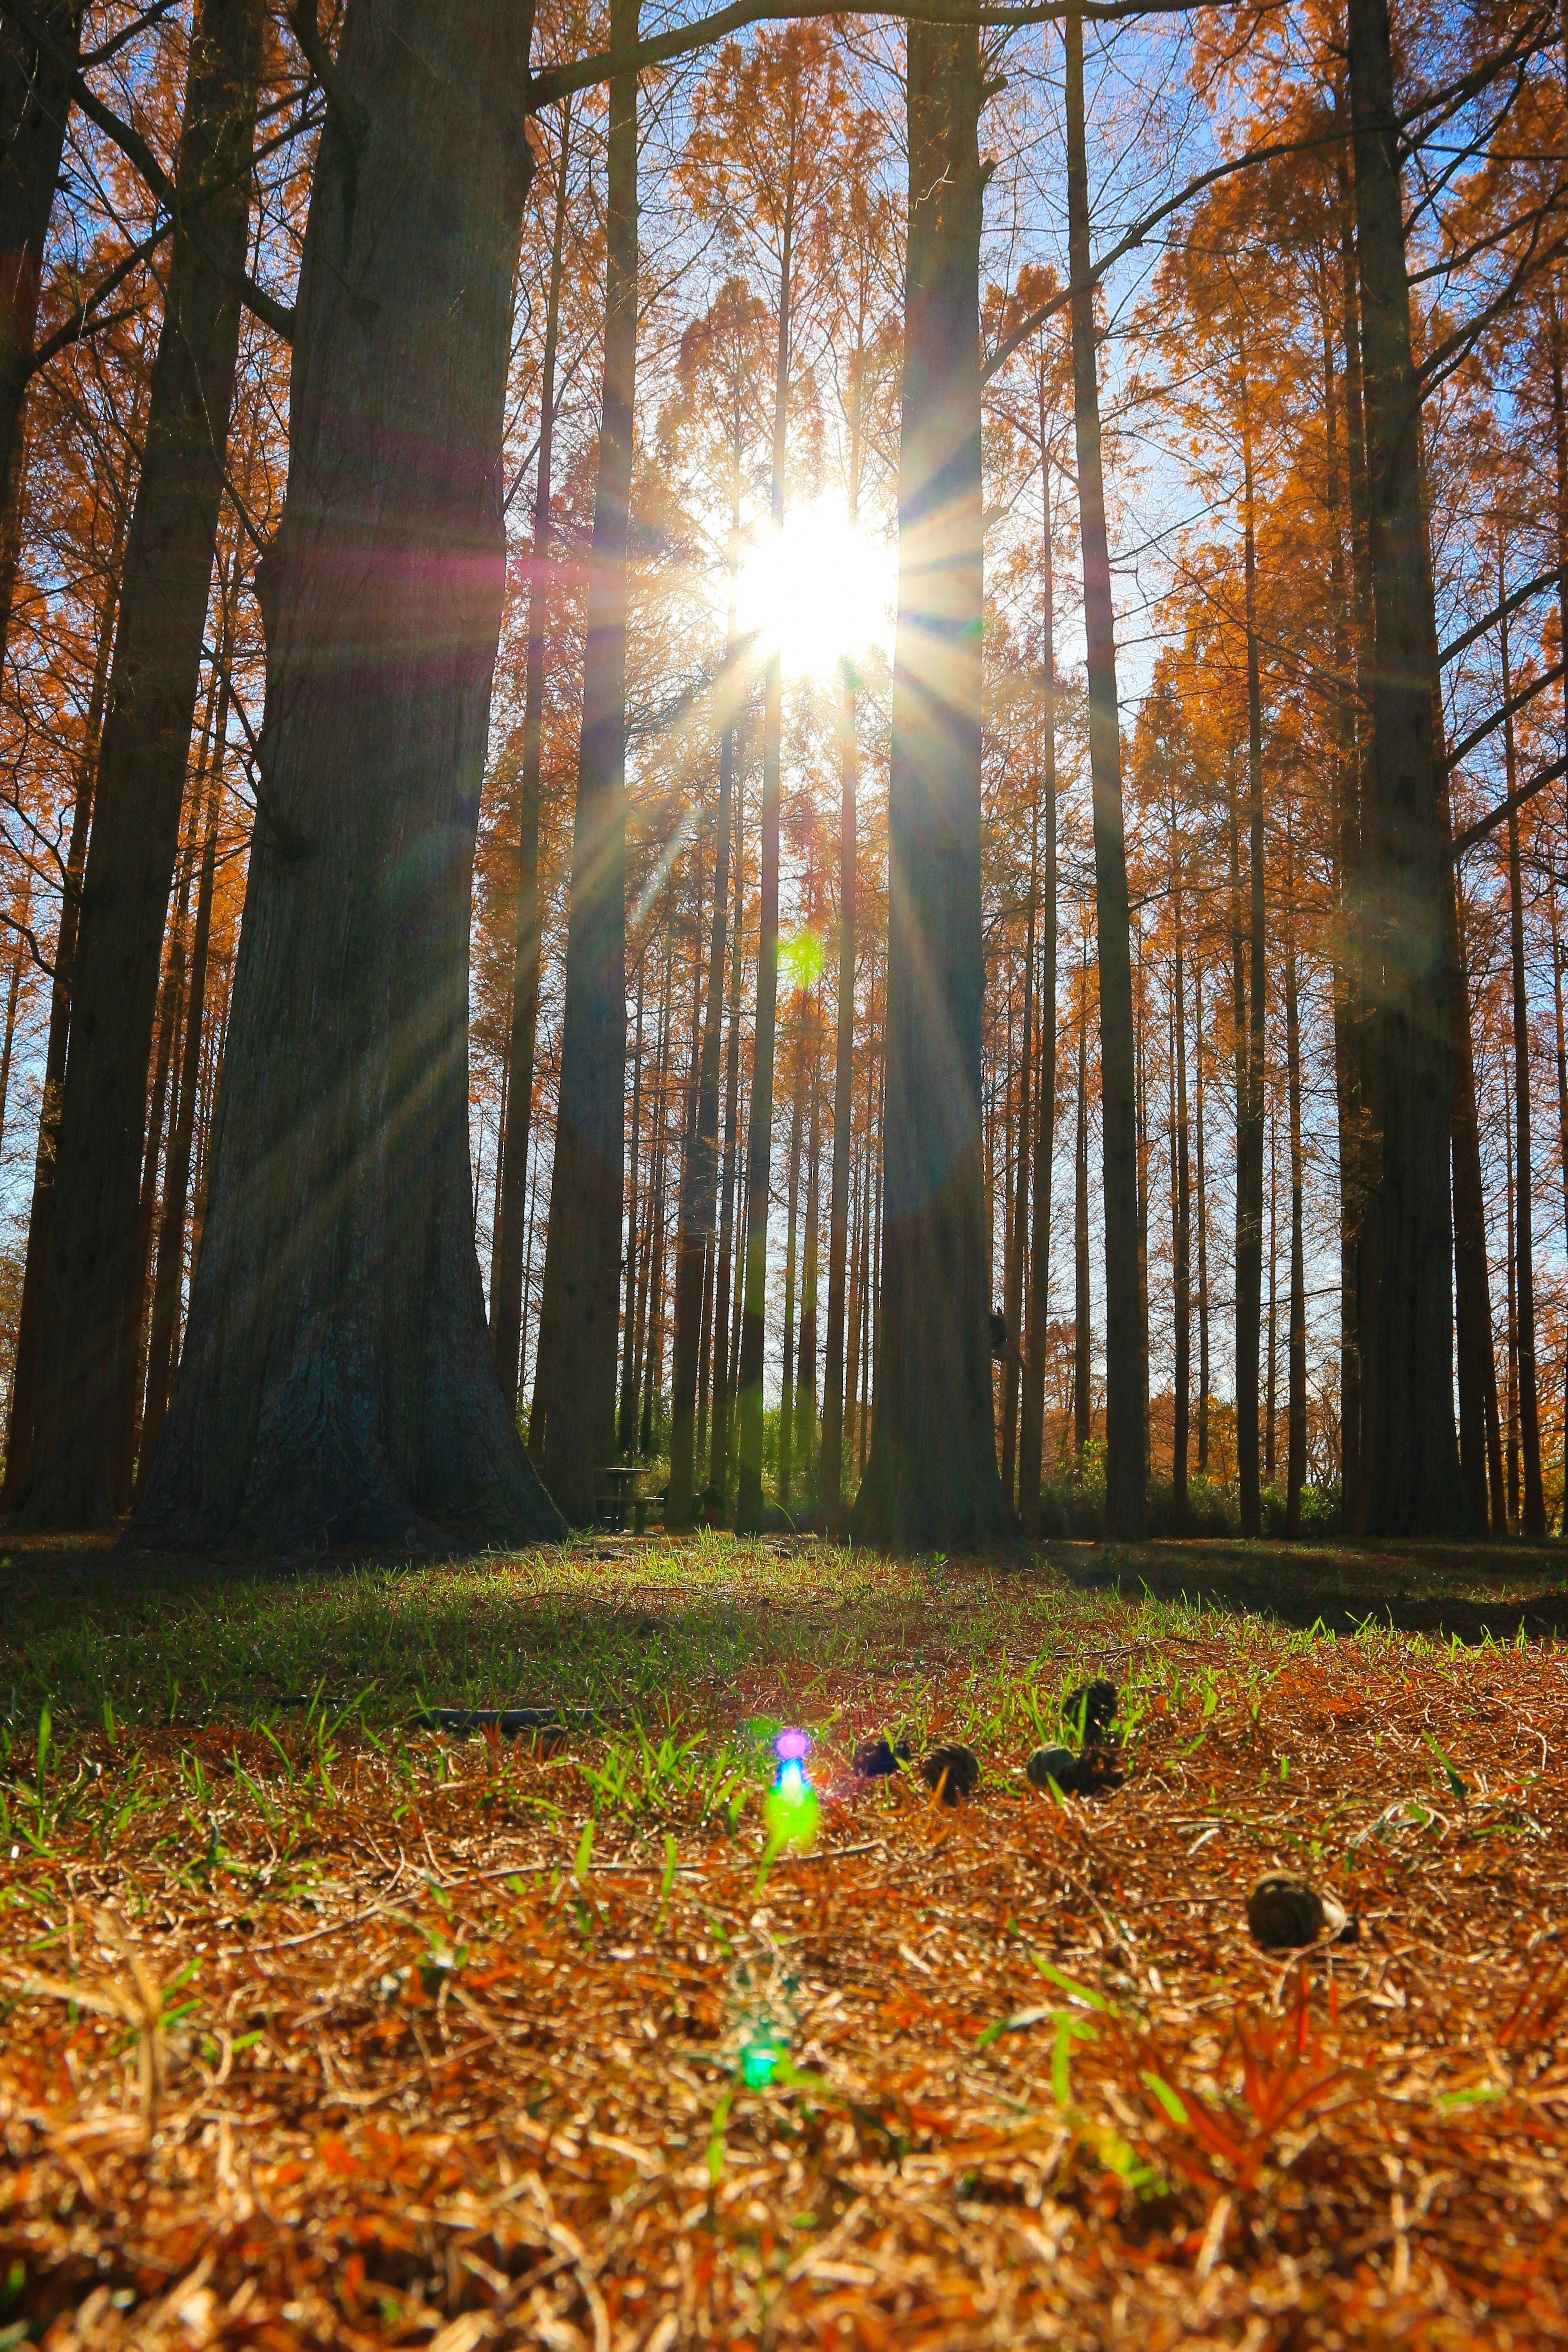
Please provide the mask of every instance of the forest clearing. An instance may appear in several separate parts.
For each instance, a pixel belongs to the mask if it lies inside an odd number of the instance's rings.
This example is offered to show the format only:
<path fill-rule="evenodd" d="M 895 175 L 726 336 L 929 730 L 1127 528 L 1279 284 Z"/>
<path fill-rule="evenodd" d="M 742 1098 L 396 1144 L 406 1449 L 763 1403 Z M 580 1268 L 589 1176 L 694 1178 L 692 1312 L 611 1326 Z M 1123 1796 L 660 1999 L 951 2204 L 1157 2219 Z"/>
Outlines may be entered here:
<path fill-rule="evenodd" d="M 598 1541 L 521 1558 L 218 1576 L 174 1562 L 128 1594 L 102 1554 L 8 1561 L 5 1675 L 21 1683 L 3 1735 L 10 1864 L 0 1914 L 0 2284 L 7 2343 L 113 2346 L 784 2347 L 1550 2345 L 1564 2336 L 1564 1775 L 1568 1697 L 1560 1647 L 1523 1642 L 1461 1645 L 1369 1622 L 1351 1635 L 1079 1589 L 1037 1560 L 909 1560 L 709 1538 Z M 1021 1769 L 1070 1685 L 1109 1675 L 1119 1689 L 1119 1783 L 1081 1798 L 1037 1790 Z M 1300 1954 L 1261 1948 L 1247 1928 L 1248 1890 L 1280 1868 L 1336 1895 L 1353 1924 Z M 878 1735 L 970 1744 L 980 1785 L 950 1808 L 917 1775 L 857 1776 L 856 1748 Z M 432 1701 L 593 1707 L 559 1739 L 421 1732 L 412 1717 Z M 765 1815 L 779 1727 L 803 1727 L 821 1814 L 809 1843 L 777 1845 Z M 47 1677 L 65 1696 L 40 1727 L 32 1696 Z"/>

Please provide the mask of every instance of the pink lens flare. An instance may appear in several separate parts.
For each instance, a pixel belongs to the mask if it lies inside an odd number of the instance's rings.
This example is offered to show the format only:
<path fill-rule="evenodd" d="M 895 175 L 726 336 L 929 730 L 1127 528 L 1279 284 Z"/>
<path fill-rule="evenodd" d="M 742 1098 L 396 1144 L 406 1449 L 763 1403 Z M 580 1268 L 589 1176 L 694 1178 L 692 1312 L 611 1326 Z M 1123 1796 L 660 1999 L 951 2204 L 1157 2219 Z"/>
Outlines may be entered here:
<path fill-rule="evenodd" d="M 781 1761 L 803 1761 L 808 1751 L 810 1743 L 809 1735 L 803 1730 L 792 1728 L 781 1731 L 775 1741 L 775 1751 Z"/>

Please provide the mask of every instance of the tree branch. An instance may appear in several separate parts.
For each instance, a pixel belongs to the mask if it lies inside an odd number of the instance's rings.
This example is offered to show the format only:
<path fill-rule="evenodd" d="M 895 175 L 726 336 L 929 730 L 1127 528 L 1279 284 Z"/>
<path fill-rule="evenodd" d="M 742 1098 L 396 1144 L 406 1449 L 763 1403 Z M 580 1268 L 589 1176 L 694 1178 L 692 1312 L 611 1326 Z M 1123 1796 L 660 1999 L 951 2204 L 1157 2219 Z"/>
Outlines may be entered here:
<path fill-rule="evenodd" d="M 846 5 L 846 0 L 733 0 L 733 5 L 640 43 L 627 59 L 616 59 L 608 51 L 549 68 L 531 79 L 528 110 L 537 111 L 574 91 L 610 79 L 616 71 L 643 69 L 676 59 L 756 23 L 839 16 L 877 16 L 942 25 L 975 25 L 982 30 L 1019 27 L 1062 19 L 1074 12 L 1091 21 L 1114 21 L 1135 16 L 1196 14 L 1211 0 L 1035 0 L 1035 4 L 1011 6 L 976 5 L 974 0 L 869 0 L 869 5 Z M 1251 14 L 1273 14 L 1284 0 L 1263 0 Z"/>
<path fill-rule="evenodd" d="M 182 207 L 178 188 L 140 133 L 116 115 L 92 89 L 72 58 L 23 0 L 0 0 L 0 13 L 9 16 L 56 67 L 85 115 L 118 146 L 209 268 L 234 288 L 255 315 L 285 342 L 292 341 L 293 312 L 256 284 L 248 273 L 228 262 L 195 215 Z"/>
<path fill-rule="evenodd" d="M 1469 849 L 1491 833 L 1539 793 L 1568 772 L 1568 759 L 1563 759 L 1539 773 L 1519 788 L 1496 808 L 1462 832 L 1453 843 L 1451 856 L 1456 862 Z"/>

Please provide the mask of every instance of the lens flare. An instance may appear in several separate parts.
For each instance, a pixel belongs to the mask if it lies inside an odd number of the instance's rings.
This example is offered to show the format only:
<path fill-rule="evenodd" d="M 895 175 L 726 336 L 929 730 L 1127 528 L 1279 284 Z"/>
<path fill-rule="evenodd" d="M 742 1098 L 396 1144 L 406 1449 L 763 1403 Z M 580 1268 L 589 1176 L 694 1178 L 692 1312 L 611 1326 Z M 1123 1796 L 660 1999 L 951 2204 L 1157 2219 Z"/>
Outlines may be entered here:
<path fill-rule="evenodd" d="M 819 1812 L 819 1801 L 804 1769 L 810 1744 L 807 1733 L 789 1727 L 779 1734 L 773 1745 L 780 1769 L 764 1808 L 772 1846 L 808 1846 L 815 1839 Z"/>

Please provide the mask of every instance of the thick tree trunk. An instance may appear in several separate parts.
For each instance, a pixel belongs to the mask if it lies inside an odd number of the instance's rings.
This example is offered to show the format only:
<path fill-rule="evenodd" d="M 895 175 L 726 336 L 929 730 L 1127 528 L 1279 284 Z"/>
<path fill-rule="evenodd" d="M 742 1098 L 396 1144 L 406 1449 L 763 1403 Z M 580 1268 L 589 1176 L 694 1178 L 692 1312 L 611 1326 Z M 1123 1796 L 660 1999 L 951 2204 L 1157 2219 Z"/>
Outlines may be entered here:
<path fill-rule="evenodd" d="M 1375 646 L 1369 805 L 1373 1023 L 1382 1161 L 1375 1210 L 1379 1272 L 1373 1370 L 1373 1462 L 1368 1531 L 1381 1536 L 1463 1534 L 1473 1524 L 1459 1466 L 1453 1400 L 1452 1236 L 1448 1172 L 1449 1041 L 1443 973 L 1445 880 L 1433 724 L 1432 593 L 1420 491 L 1420 398 L 1413 362 L 1387 0 L 1350 0 L 1347 22 L 1369 464 L 1370 549 Z"/>
<path fill-rule="evenodd" d="M 696 1407 L 704 1277 L 714 1234 L 716 1203 L 721 1032 L 729 890 L 732 781 L 731 730 L 727 725 L 721 734 L 715 877 L 706 1006 L 693 1131 L 682 1161 L 675 1304 L 672 1389 L 671 1474 L 665 1524 L 673 1529 L 690 1526 L 694 1481 Z"/>
<path fill-rule="evenodd" d="M 538 879 L 545 644 L 552 563 L 552 473 L 560 303 L 567 220 L 573 101 L 570 93 L 563 102 L 556 167 L 556 193 L 541 376 L 541 416 L 531 563 L 519 813 L 519 874 L 506 1075 L 507 1116 L 499 1163 L 499 1199 L 490 1292 L 490 1328 L 502 1391 L 515 1409 L 521 1372 L 522 1279 L 540 969 L 540 935 Z"/>
<path fill-rule="evenodd" d="M 431 1523 L 509 1543 L 557 1536 L 563 1524 L 530 1467 L 495 1370 L 472 1236 L 467 1052 L 470 877 L 505 572 L 498 465 L 521 215 L 531 170 L 523 118 L 531 10 L 468 0 L 350 0 L 337 67 L 364 128 L 356 141 L 335 113 L 323 130 L 303 251 L 293 363 L 288 503 L 261 574 L 268 655 L 263 812 L 254 839 L 200 1251 L 180 1380 L 132 1535 L 149 1545 L 408 1543 Z M 467 71 L 438 77 L 426 61 L 461 57 Z"/>
<path fill-rule="evenodd" d="M 1113 609 L 1102 471 L 1085 141 L 1082 19 L 1074 12 L 1065 19 L 1068 212 L 1076 434 L 1083 560 L 1100 1006 L 1103 1183 L 1107 1306 L 1106 1535 L 1116 1540 L 1137 1540 L 1143 1528 L 1147 1424 L 1147 1348 L 1139 1283 L 1138 1171 L 1130 936 Z"/>
<path fill-rule="evenodd" d="M 1008 1520 L 996 1466 L 982 1162 L 981 656 L 983 547 L 978 286 L 983 177 L 978 149 L 981 68 L 977 28 L 909 26 L 908 142 L 910 194 L 900 478 L 900 587 L 889 804 L 889 930 L 881 1306 L 875 1423 L 866 1477 L 854 1511 L 856 1538 L 901 1549 L 984 1540 L 1004 1533 Z"/>
<path fill-rule="evenodd" d="M 6 15 L 0 16 L 0 659 L 7 642 L 20 551 L 21 518 L 26 462 L 26 404 L 31 378 L 45 246 L 61 167 L 70 100 L 65 71 Z M 38 0 L 36 16 L 64 58 L 75 60 L 86 0 Z"/>
<path fill-rule="evenodd" d="M 633 454 L 637 293 L 637 138 L 636 75 L 625 72 L 611 80 L 606 231 L 606 310 L 599 466 L 589 579 L 582 730 L 574 833 L 558 1115 L 534 1406 L 543 1423 L 536 1457 L 559 1506 L 574 1524 L 593 1522 L 595 1470 L 609 1461 L 614 1445 L 624 1161 L 626 1025 L 625 966 L 626 556 Z M 638 0 L 612 0 L 611 52 L 629 52 L 637 39 Z"/>
<path fill-rule="evenodd" d="M 146 443 L 126 547 L 119 630 L 110 677 L 76 954 L 71 1023 L 57 1148 L 56 1202 L 42 1310 L 33 1465 L 21 1508 L 31 1526 L 110 1526 L 116 1517 L 122 1432 L 134 1381 L 139 1189 L 146 1109 L 146 1078 L 214 558 L 240 324 L 238 296 L 184 235 L 174 236 L 164 318 L 153 373 Z M 202 0 L 193 33 L 176 184 L 204 211 L 204 238 L 240 269 L 247 248 L 251 145 L 264 47 L 260 0 Z"/>

